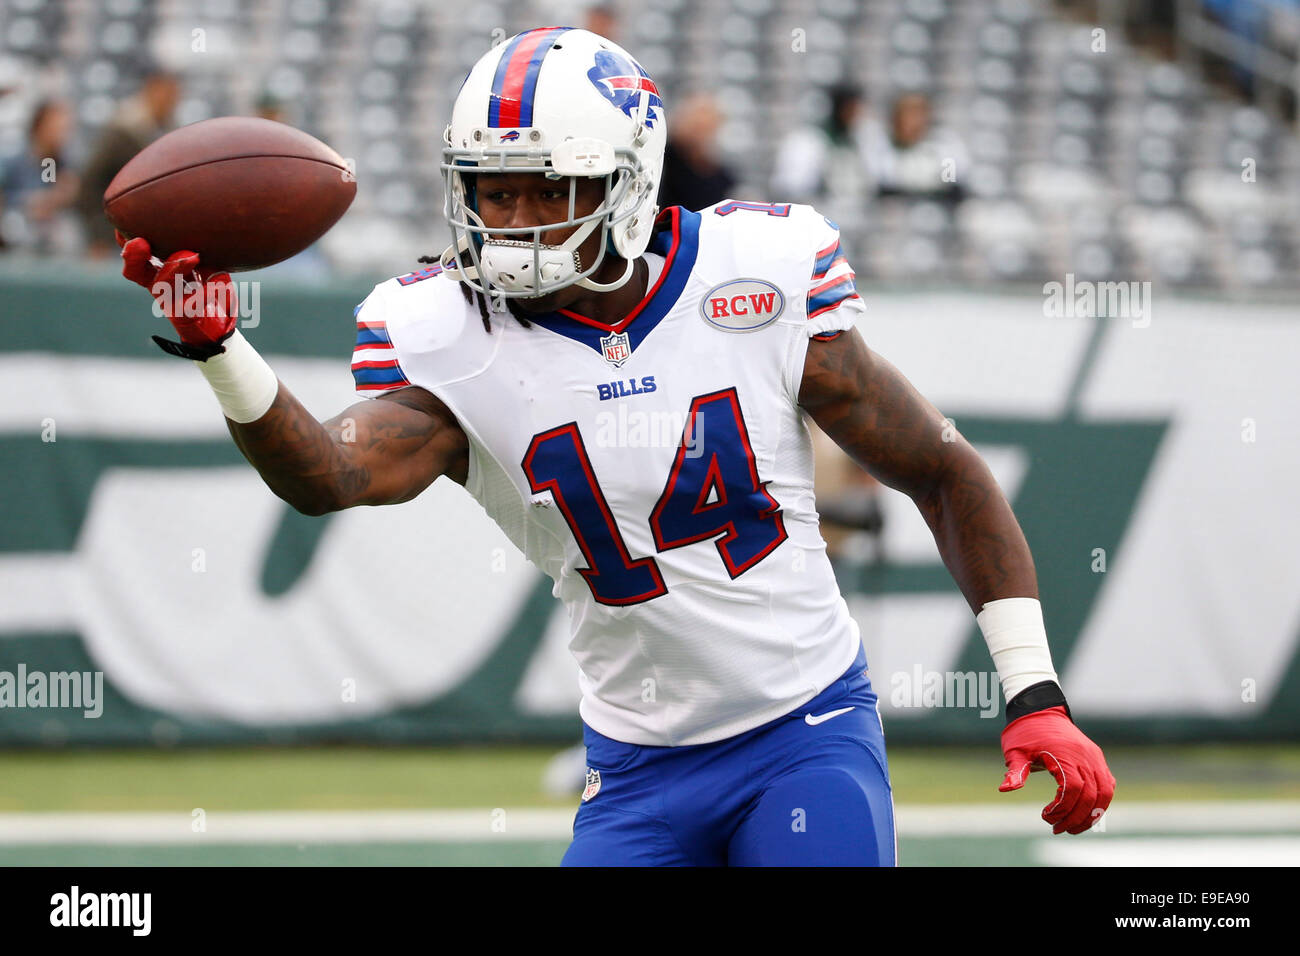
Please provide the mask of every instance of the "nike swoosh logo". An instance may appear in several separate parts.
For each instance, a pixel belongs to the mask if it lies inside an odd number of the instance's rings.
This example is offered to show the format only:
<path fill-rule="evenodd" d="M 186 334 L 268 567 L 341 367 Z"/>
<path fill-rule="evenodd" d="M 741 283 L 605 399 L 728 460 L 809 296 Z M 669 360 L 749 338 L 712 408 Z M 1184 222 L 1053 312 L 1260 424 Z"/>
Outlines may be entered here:
<path fill-rule="evenodd" d="M 811 726 L 815 726 L 836 717 L 855 709 L 852 706 L 815 716 L 811 714 L 805 715 L 805 722 Z"/>

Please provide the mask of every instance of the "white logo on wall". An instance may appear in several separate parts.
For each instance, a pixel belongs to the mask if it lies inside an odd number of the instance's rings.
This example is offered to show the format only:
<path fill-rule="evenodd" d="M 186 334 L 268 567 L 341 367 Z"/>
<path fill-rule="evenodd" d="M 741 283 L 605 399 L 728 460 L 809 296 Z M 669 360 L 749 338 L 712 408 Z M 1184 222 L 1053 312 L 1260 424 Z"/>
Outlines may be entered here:
<path fill-rule="evenodd" d="M 397 507 L 352 509 L 334 516 L 301 577 L 283 594 L 269 594 L 258 584 L 285 508 L 251 468 L 108 467 L 89 494 L 76 546 L 65 552 L 7 552 L 0 566 L 0 641 L 5 634 L 80 634 L 92 669 L 135 704 L 169 712 L 257 725 L 350 720 L 437 697 L 460 685 L 510 633 L 540 576 L 462 487 L 439 481 L 412 502 Z M 1296 454 L 1293 356 L 1300 350 L 1300 330 L 1284 306 L 1242 306 L 1227 317 L 1219 303 L 1176 300 L 1166 316 L 1120 347 L 1100 347 L 1080 395 L 1086 415 L 1099 421 L 1170 420 L 1124 540 L 1124 561 L 1106 543 L 1107 577 L 1063 671 L 1075 710 L 1113 717 L 1132 713 L 1132 686 L 1115 678 L 1115 662 L 1150 677 L 1143 690 L 1154 713 L 1238 719 L 1245 675 L 1257 681 L 1255 709 L 1275 699 L 1295 653 L 1300 591 L 1267 582 L 1270 568 L 1300 558 L 1300 511 L 1283 509 L 1263 520 L 1260 502 L 1285 499 Z M 872 320 L 872 347 L 921 380 L 931 398 L 962 422 L 962 408 L 1050 423 L 1062 412 L 1094 320 L 1079 316 L 1043 321 L 1038 301 L 999 297 L 883 295 Z M 58 422 L 58 446 L 78 433 L 117 438 L 230 440 L 205 388 L 177 389 L 167 362 L 154 369 L 112 358 L 0 356 L 7 380 L 43 383 L 13 390 L 0 417 L 0 434 L 30 436 L 44 417 Z M 926 595 L 896 592 L 852 599 L 876 674 L 924 671 L 965 673 L 961 658 L 972 627 L 969 608 L 955 588 Z M 579 704 L 564 605 L 558 603 L 515 699 L 529 713 L 572 715 Z M 1210 573 L 1223 576 L 1224 593 L 1254 593 L 1239 640 L 1225 645 L 1203 612 L 1185 601 L 1187 579 Z M 932 533 L 905 495 L 889 514 L 898 561 L 937 562 Z M 299 359 L 293 370 L 295 386 L 326 410 L 353 400 L 335 361 Z M 615 416 L 602 443 L 610 447 L 650 447 L 682 441 L 681 422 Z M 367 662 L 383 661 L 354 703 L 340 700 L 337 680 L 305 680 L 304 656 L 318 654 L 324 621 L 336 646 L 329 673 L 346 678 Z M 1012 501 L 1027 453 L 1007 446 L 982 448 Z M 358 600 L 354 568 L 383 562 L 384 600 Z M 446 627 L 428 621 L 432 581 L 438 594 L 463 596 Z M 897 720 L 928 714 L 921 680 L 922 706 L 891 707 L 886 689 L 880 707 Z M 38 702 L 12 661 L 14 707 Z M 1229 408 L 1211 379 L 1252 400 L 1248 408 Z M 83 677 L 80 716 L 104 699 Z M 1240 421 L 1249 414 L 1258 420 L 1258 441 L 1242 443 Z M 1149 622 L 1153 640 L 1132 641 L 1132 620 Z M 194 574 L 190 555 L 200 544 L 206 551 L 206 573 Z M 135 402 L 136 394 L 169 394 L 164 405 Z M 1091 541 L 1077 558 L 1083 575 L 1093 559 Z M 429 528 L 456 546 L 429 547 Z M 72 666 L 28 658 L 31 670 Z M 489 560 L 498 548 L 511 557 L 500 570 Z M 1187 675 L 1213 675 L 1213 693 Z M 1284 409 L 1266 423 L 1255 407 Z M 1269 349 L 1242 349 L 1242 340 L 1267 341 Z M 1108 336 L 1128 332 L 1121 319 L 1108 325 Z M 122 601 L 132 592 L 152 595 L 148 603 Z M 0 727 L 15 713 L 0 707 Z M 1037 362 L 1042 375 L 1019 374 Z M 1180 668 L 1167 666 L 1172 645 Z"/>

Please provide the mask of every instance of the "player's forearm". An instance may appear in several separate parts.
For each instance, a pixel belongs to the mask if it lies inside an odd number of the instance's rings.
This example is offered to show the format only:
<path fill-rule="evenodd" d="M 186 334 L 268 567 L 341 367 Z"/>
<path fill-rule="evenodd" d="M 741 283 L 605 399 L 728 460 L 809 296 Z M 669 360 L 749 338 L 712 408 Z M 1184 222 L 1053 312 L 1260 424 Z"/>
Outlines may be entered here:
<path fill-rule="evenodd" d="M 338 441 L 336 432 L 320 422 L 281 384 L 272 405 L 262 417 L 250 423 L 240 424 L 227 419 L 228 426 L 236 445 L 274 493 L 303 514 L 320 515 L 349 506 L 366 483 L 365 470 L 351 461 L 346 447 Z"/>
<path fill-rule="evenodd" d="M 912 496 L 932 532 L 943 560 L 972 609 L 977 614 L 991 601 L 1012 597 L 1038 597 L 1036 574 L 1028 544 L 1010 506 L 987 466 L 974 450 L 962 442 L 942 476 L 928 491 Z"/>

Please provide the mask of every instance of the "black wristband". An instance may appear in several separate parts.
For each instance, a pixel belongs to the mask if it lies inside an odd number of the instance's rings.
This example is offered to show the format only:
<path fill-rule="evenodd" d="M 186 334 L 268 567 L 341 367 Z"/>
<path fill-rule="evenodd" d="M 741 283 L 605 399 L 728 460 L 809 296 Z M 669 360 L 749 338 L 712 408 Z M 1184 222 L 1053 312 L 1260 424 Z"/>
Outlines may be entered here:
<path fill-rule="evenodd" d="M 153 334 L 152 339 L 165 353 L 184 358 L 199 361 L 205 361 L 212 356 L 223 353 L 227 350 L 221 342 L 198 346 L 168 340 Z"/>
<path fill-rule="evenodd" d="M 1063 706 L 1068 717 L 1073 720 L 1068 704 L 1062 690 L 1056 682 L 1048 680 L 1034 684 L 1017 694 L 1006 706 L 1006 717 L 1007 723 L 1025 715 L 1057 706 Z"/>

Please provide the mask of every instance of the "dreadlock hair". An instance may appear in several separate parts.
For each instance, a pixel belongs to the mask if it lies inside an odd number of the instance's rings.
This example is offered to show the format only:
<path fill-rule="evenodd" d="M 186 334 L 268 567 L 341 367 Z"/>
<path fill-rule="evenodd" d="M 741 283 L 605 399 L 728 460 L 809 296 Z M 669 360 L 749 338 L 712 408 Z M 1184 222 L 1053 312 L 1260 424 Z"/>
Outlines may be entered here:
<path fill-rule="evenodd" d="M 491 335 L 491 328 L 488 305 L 485 297 L 481 292 L 471 289 L 465 282 L 459 282 L 460 290 L 467 303 L 476 303 L 485 330 Z M 526 315 L 512 300 L 506 299 L 506 308 L 523 327 L 530 328 L 531 324 Z M 422 264 L 437 264 L 440 260 L 439 256 L 421 256 L 417 261 Z"/>

